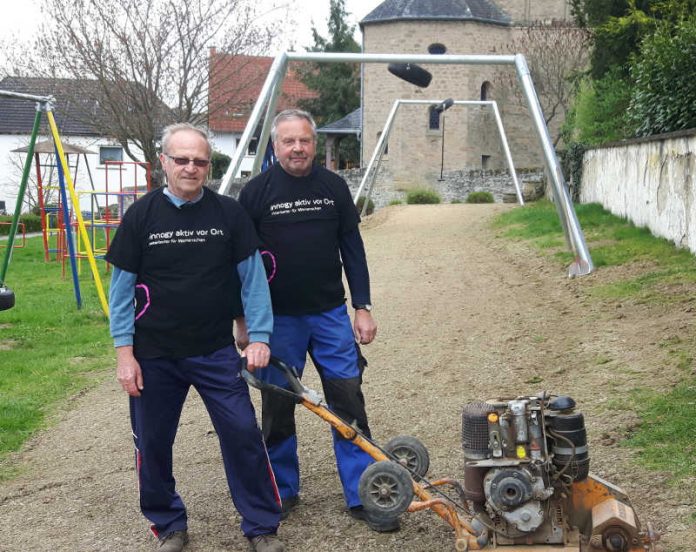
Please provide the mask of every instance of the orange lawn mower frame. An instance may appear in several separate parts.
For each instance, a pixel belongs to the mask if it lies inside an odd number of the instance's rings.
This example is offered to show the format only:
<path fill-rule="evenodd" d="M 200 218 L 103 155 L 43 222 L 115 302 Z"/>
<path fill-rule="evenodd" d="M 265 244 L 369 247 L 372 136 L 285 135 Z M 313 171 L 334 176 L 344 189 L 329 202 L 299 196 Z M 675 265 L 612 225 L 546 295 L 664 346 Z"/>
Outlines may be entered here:
<path fill-rule="evenodd" d="M 362 473 L 358 492 L 364 508 L 379 519 L 397 518 L 404 512 L 432 511 L 452 527 L 455 535 L 454 549 L 458 552 L 499 549 L 510 552 L 657 552 L 659 535 L 649 525 L 643 531 L 626 494 L 619 488 L 589 473 L 589 459 L 582 415 L 574 412 L 575 401 L 565 396 L 522 397 L 473 403 L 465 406 L 462 416 L 462 437 L 465 459 L 465 479 L 445 478 L 430 481 L 425 478 L 430 463 L 427 448 L 412 436 L 399 436 L 380 446 L 330 410 L 321 394 L 301 384 L 297 369 L 272 356 L 269 368 L 280 370 L 288 381 L 288 388 L 266 383 L 249 372 L 243 359 L 242 377 L 253 387 L 289 397 L 323 419 L 345 439 L 350 441 L 376 460 Z"/>

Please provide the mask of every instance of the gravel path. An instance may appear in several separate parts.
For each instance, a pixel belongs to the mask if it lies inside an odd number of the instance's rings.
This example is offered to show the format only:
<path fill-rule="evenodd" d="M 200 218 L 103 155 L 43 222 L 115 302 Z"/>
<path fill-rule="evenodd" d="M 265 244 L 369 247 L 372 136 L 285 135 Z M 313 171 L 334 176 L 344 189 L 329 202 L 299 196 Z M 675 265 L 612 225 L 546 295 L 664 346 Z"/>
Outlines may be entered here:
<path fill-rule="evenodd" d="M 696 307 L 693 301 L 664 307 L 596 300 L 586 292 L 591 284 L 626 277 L 626 270 L 606 269 L 581 279 L 567 280 L 564 268 L 531 252 L 524 246 L 497 239 L 488 222 L 494 214 L 511 207 L 503 205 L 446 205 L 438 206 L 400 206 L 383 209 L 362 223 L 373 280 L 373 298 L 379 329 L 378 340 L 364 351 L 370 363 L 365 376 L 365 392 L 375 440 L 383 442 L 399 434 L 412 434 L 425 443 L 431 453 L 431 475 L 463 478 L 459 415 L 465 402 L 499 396 L 529 394 L 543 389 L 574 396 L 587 420 L 593 471 L 628 491 L 642 520 L 652 520 L 662 532 L 666 552 L 696 550 L 696 530 L 693 517 L 694 481 L 675 489 L 667 485 L 665 474 L 646 472 L 632 463 L 632 452 L 618 444 L 638 420 L 621 406 L 629 390 L 649 380 L 655 388 L 667 388 L 681 377 L 666 342 L 693 342 Z M 0 551 L 146 551 L 154 548 L 138 509 L 126 399 L 110 374 L 96 389 L 74 398 L 56 425 L 33 440 L 19 456 L 24 470 L 18 478 L 0 485 Z M 345 514 L 327 426 L 307 410 L 297 410 L 303 481 L 302 504 L 280 528 L 289 551 L 429 551 L 454 549 L 451 528 L 430 512 L 402 515 L 402 531 L 387 535 L 375 534 Z M 198 395 L 192 393 L 186 405 L 175 449 L 175 467 L 179 489 L 189 508 L 191 542 L 187 551 L 245 551 L 246 543 L 238 529 L 239 519 L 227 495 L 216 438 Z M 316 389 L 318 381 L 310 367 L 305 382 Z"/>

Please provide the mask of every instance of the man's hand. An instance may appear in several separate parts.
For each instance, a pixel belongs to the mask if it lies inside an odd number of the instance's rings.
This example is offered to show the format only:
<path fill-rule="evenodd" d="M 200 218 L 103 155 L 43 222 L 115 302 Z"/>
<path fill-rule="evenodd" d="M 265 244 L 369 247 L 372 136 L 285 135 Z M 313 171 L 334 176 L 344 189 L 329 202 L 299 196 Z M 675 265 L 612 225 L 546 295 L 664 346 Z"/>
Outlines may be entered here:
<path fill-rule="evenodd" d="M 141 368 L 138 362 L 133 355 L 133 346 L 116 347 L 117 357 L 117 378 L 122 387 L 130 396 L 139 397 L 144 386 Z"/>
<path fill-rule="evenodd" d="M 233 335 L 236 343 L 240 350 L 244 350 L 249 344 L 249 339 L 247 327 L 245 318 L 243 316 L 234 319 L 234 326 Z"/>
<path fill-rule="evenodd" d="M 364 309 L 356 309 L 354 317 L 354 333 L 356 338 L 360 344 L 370 344 L 374 339 L 377 332 L 377 325 L 369 311 Z"/>
<path fill-rule="evenodd" d="M 270 349 L 267 344 L 260 342 L 251 343 L 242 351 L 241 356 L 246 357 L 247 361 L 247 368 L 249 372 L 253 372 L 256 368 L 263 368 L 268 365 L 270 358 Z"/>

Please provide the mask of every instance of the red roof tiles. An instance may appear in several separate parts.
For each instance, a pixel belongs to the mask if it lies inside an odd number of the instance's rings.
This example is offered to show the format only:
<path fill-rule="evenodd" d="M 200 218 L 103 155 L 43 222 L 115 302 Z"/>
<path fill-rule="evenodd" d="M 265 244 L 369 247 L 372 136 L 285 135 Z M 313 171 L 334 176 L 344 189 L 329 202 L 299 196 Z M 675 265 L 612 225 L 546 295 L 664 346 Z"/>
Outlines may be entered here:
<path fill-rule="evenodd" d="M 218 52 L 213 47 L 210 52 L 210 73 L 208 126 L 212 132 L 242 132 L 246 126 L 249 116 L 260 93 L 273 61 L 273 57 L 234 55 Z M 308 89 L 297 77 L 297 64 L 294 62 L 289 65 L 288 71 L 283 83 L 281 95 L 278 100 L 278 110 L 298 107 L 298 100 L 309 99 L 316 97 L 317 93 Z"/>

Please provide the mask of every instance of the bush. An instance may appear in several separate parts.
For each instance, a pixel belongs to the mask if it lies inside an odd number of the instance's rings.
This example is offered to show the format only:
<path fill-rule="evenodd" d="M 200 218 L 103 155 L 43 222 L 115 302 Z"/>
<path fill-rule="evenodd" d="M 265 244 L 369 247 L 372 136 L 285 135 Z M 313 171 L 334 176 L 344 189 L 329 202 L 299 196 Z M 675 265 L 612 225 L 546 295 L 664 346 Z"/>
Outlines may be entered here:
<path fill-rule="evenodd" d="M 577 142 L 569 142 L 565 150 L 559 152 L 561 166 L 565 177 L 571 189 L 571 199 L 575 202 L 579 201 L 580 184 L 582 180 L 582 165 L 584 154 L 587 148 L 584 144 Z"/>
<path fill-rule="evenodd" d="M 404 203 L 399 199 L 394 199 L 390 201 L 388 205 L 390 206 L 395 205 L 400 205 Z"/>
<path fill-rule="evenodd" d="M 635 83 L 633 87 L 628 116 L 634 126 L 636 135 L 642 136 L 669 132 L 696 127 L 696 79 L 694 79 L 693 64 L 696 57 L 696 15 L 675 25 L 665 21 L 659 26 L 654 34 L 643 40 L 640 53 L 631 64 L 630 73 Z"/>
<path fill-rule="evenodd" d="M 429 189 L 415 189 L 407 192 L 406 200 L 407 204 L 437 204 L 441 202 L 440 196 L 434 191 Z"/>
<path fill-rule="evenodd" d="M 221 179 L 226 171 L 231 161 L 230 157 L 222 153 L 213 150 L 211 156 L 211 179 Z"/>
<path fill-rule="evenodd" d="M 461 204 L 462 202 L 462 200 L 460 199 L 454 199 L 449 203 L 454 204 Z"/>
<path fill-rule="evenodd" d="M 19 223 L 23 223 L 25 226 L 25 230 L 27 233 L 32 232 L 41 232 L 41 221 L 39 216 L 26 214 L 20 216 Z M 8 235 L 13 217 L 9 216 L 0 216 L 0 227 L 0 235 Z M 21 230 L 21 227 L 18 227 L 18 234 Z"/>
<path fill-rule="evenodd" d="M 356 206 L 358 213 L 362 213 L 363 208 L 365 200 L 365 195 L 358 198 Z M 369 199 L 366 211 L 366 215 L 371 215 L 374 211 L 375 205 L 372 199 Z"/>
<path fill-rule="evenodd" d="M 587 79 L 581 83 L 569 120 L 575 127 L 567 141 L 573 141 L 591 145 L 598 145 L 631 137 L 632 133 L 627 117 L 627 111 L 630 99 L 631 84 L 621 73 L 619 67 L 606 73 L 600 80 L 594 80 Z"/>
<path fill-rule="evenodd" d="M 473 204 L 490 203 L 494 203 L 494 198 L 492 192 L 480 191 L 476 191 L 469 194 L 466 199 L 466 203 Z"/>

